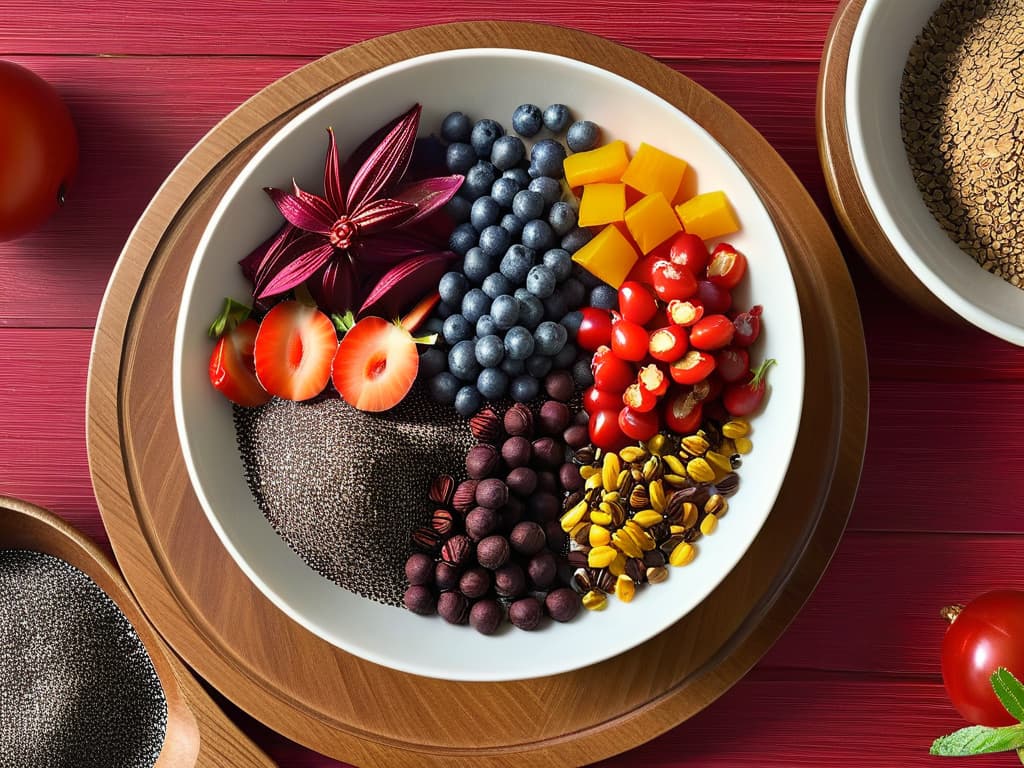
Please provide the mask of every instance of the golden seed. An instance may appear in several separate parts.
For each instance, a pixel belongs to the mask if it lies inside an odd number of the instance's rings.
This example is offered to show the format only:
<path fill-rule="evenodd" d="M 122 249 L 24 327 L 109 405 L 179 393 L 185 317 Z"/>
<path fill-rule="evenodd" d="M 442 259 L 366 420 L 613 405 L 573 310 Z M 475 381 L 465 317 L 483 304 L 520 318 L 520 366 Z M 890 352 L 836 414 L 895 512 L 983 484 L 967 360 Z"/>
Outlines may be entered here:
<path fill-rule="evenodd" d="M 645 509 L 634 515 L 633 519 L 637 524 L 643 528 L 648 528 L 663 521 L 665 517 L 659 512 L 652 509 Z"/>
<path fill-rule="evenodd" d="M 670 534 L 674 535 L 679 534 L 683 534 L 688 529 L 681 525 L 670 525 Z"/>
<path fill-rule="evenodd" d="M 560 522 L 563 531 L 569 532 L 582 520 L 584 515 L 587 511 L 588 505 L 586 501 L 581 501 L 565 513 L 562 517 Z"/>
<path fill-rule="evenodd" d="M 750 424 L 744 419 L 733 419 L 722 425 L 722 434 L 727 438 L 733 439 L 737 438 L 746 437 L 750 431 Z"/>
<path fill-rule="evenodd" d="M 603 488 L 603 478 L 602 473 L 596 473 L 585 481 L 585 489 L 590 490 Z"/>
<path fill-rule="evenodd" d="M 668 569 L 663 566 L 655 566 L 646 568 L 646 573 L 647 581 L 652 584 L 662 583 L 667 579 L 669 574 Z"/>
<path fill-rule="evenodd" d="M 599 472 L 598 468 L 594 466 L 590 465 L 585 465 L 580 467 L 580 475 L 584 480 L 588 480 L 591 477 Z"/>
<path fill-rule="evenodd" d="M 699 435 L 692 435 L 683 438 L 681 442 L 681 447 L 691 456 L 701 456 L 709 449 L 709 444 L 705 438 Z"/>
<path fill-rule="evenodd" d="M 691 502 L 685 502 L 682 506 L 682 513 L 681 524 L 686 528 L 692 528 L 697 522 L 699 511 L 696 505 Z"/>
<path fill-rule="evenodd" d="M 596 524 L 591 526 L 588 532 L 588 539 L 591 547 L 607 546 L 611 539 L 610 532 L 604 527 Z"/>
<path fill-rule="evenodd" d="M 707 483 L 712 482 L 715 478 L 715 472 L 705 459 L 697 457 L 691 460 L 687 465 L 687 473 L 694 481 Z"/>
<path fill-rule="evenodd" d="M 708 514 L 701 520 L 700 529 L 703 535 L 711 535 L 716 530 L 718 522 L 718 517 L 714 514 Z"/>
<path fill-rule="evenodd" d="M 679 543 L 673 550 L 669 557 L 669 563 L 674 566 L 680 567 L 686 565 L 692 561 L 696 554 L 696 548 L 684 541 Z"/>
<path fill-rule="evenodd" d="M 726 472 L 730 472 L 732 468 L 729 458 L 715 451 L 708 451 L 705 455 L 705 459 L 716 469 Z"/>
<path fill-rule="evenodd" d="M 619 454 L 622 460 L 628 462 L 635 462 L 645 459 L 647 455 L 646 451 L 642 447 L 636 446 L 627 446 L 620 451 Z"/>
<path fill-rule="evenodd" d="M 660 460 L 658 456 L 651 456 L 644 464 L 642 470 L 644 480 L 649 482 L 657 477 L 660 466 Z"/>
<path fill-rule="evenodd" d="M 620 530 L 624 531 L 638 548 L 643 551 L 648 551 L 655 546 L 653 538 L 645 531 L 632 521 L 627 521 L 624 527 Z"/>
<path fill-rule="evenodd" d="M 624 469 L 619 472 L 615 482 L 614 490 L 620 489 L 628 476 L 629 478 L 630 474 L 628 469 Z"/>
<path fill-rule="evenodd" d="M 618 500 L 620 496 L 618 491 L 606 491 L 603 496 L 603 501 L 608 502 L 614 502 Z"/>
<path fill-rule="evenodd" d="M 580 532 L 585 532 L 591 524 L 585 521 L 581 521 L 574 526 L 569 532 L 570 536 L 574 539 L 582 533 Z"/>
<path fill-rule="evenodd" d="M 630 506 L 636 509 L 642 509 L 648 507 L 650 499 L 646 486 L 638 484 L 633 489 L 630 495 L 629 502 Z"/>
<path fill-rule="evenodd" d="M 630 557 L 642 557 L 642 552 L 640 548 L 630 535 L 623 530 L 619 530 L 612 534 L 612 544 L 620 550 L 621 552 Z"/>
<path fill-rule="evenodd" d="M 688 479 L 684 476 L 673 474 L 666 474 L 663 479 L 672 486 L 681 487 L 686 487 L 689 483 Z"/>
<path fill-rule="evenodd" d="M 648 489 L 650 501 L 653 509 L 659 512 L 663 512 L 666 505 L 666 498 L 662 483 L 658 479 L 650 482 Z"/>
<path fill-rule="evenodd" d="M 618 487 L 617 482 L 621 468 L 621 463 L 617 454 L 613 453 L 609 453 L 604 456 L 602 471 L 603 484 L 606 489 L 611 490 L 617 490 Z"/>
<path fill-rule="evenodd" d="M 612 518 L 611 514 L 599 510 L 591 511 L 590 518 L 591 522 L 597 525 L 608 527 L 612 522 Z"/>
<path fill-rule="evenodd" d="M 725 498 L 719 494 L 715 494 L 710 496 L 704 506 L 705 513 L 713 514 L 720 517 L 726 513 L 728 509 L 728 504 Z"/>
<path fill-rule="evenodd" d="M 607 598 L 604 593 L 596 590 L 592 590 L 583 595 L 581 601 L 583 606 L 588 610 L 596 611 L 603 610 L 607 604 Z"/>
<path fill-rule="evenodd" d="M 622 574 L 617 577 L 615 588 L 615 595 L 621 601 L 626 603 L 631 602 L 635 594 L 635 585 L 632 578 L 626 574 Z"/>
<path fill-rule="evenodd" d="M 608 571 L 615 576 L 622 575 L 625 571 L 626 557 L 620 552 L 608 567 Z"/>
<path fill-rule="evenodd" d="M 679 475 L 685 475 L 685 467 L 682 461 L 677 456 L 670 454 L 666 454 L 663 458 L 663 460 L 671 471 L 673 473 Z"/>
<path fill-rule="evenodd" d="M 619 553 L 615 549 L 610 546 L 600 546 L 592 549 L 588 554 L 588 565 L 593 568 L 603 568 L 608 567 Z"/>
<path fill-rule="evenodd" d="M 665 435 L 657 434 L 648 441 L 647 446 L 648 451 L 656 456 L 661 455 L 668 441 Z"/>
<path fill-rule="evenodd" d="M 734 439 L 734 441 L 736 452 L 742 455 L 745 455 L 750 453 L 752 449 L 752 443 L 750 439 L 743 437 Z"/>

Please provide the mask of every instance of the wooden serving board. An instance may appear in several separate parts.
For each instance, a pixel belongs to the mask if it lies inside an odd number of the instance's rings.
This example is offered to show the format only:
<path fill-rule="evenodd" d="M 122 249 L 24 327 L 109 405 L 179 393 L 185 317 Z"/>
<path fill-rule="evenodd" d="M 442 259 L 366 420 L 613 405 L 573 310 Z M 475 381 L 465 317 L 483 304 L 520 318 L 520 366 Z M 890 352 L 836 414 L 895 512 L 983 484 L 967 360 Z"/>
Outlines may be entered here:
<path fill-rule="evenodd" d="M 838 217 L 853 245 L 879 279 L 896 294 L 925 312 L 948 322 L 965 325 L 964 320 L 931 292 L 914 274 L 896 251 L 874 216 L 854 166 L 846 124 L 846 96 L 847 72 L 853 36 L 866 0 L 844 0 L 836 11 L 824 46 L 818 83 L 816 111 L 819 153 L 830 197 Z"/>
<path fill-rule="evenodd" d="M 150 657 L 167 700 L 168 713 L 165 741 L 154 768 L 245 768 L 274 765 L 221 711 L 151 626 L 116 567 L 92 541 L 51 512 L 17 499 L 0 496 L 0 549 L 26 549 L 58 557 L 88 575 L 115 603 L 135 629 Z"/>
<path fill-rule="evenodd" d="M 589 763 L 636 746 L 697 713 L 735 683 L 774 642 L 813 590 L 842 534 L 857 487 L 866 437 L 867 375 L 863 334 L 854 291 L 836 242 L 816 207 L 793 173 L 760 135 L 725 104 L 681 75 L 638 53 L 581 32 L 531 24 L 475 22 L 423 28 L 378 38 L 326 56 L 269 86 L 225 119 L 191 152 L 165 183 L 133 232 L 112 277 L 98 320 L 86 400 L 90 467 L 99 505 L 113 548 L 142 606 L 168 641 L 203 677 L 250 714 L 297 742 L 361 766 L 551 766 Z M 417 677 L 375 665 L 332 647 L 286 618 L 244 576 L 211 530 L 189 484 L 177 438 L 171 400 L 171 348 L 180 292 L 193 251 L 215 205 L 236 173 L 270 135 L 299 110 L 341 83 L 397 61 L 437 50 L 497 46 L 550 52 L 590 63 L 625 76 L 669 101 L 701 123 L 732 153 L 766 201 L 782 236 L 800 296 L 808 361 L 804 415 L 791 469 L 769 521 L 741 563 L 704 603 L 673 627 L 628 653 L 583 670 L 541 679 L 502 683 L 459 683 Z"/>

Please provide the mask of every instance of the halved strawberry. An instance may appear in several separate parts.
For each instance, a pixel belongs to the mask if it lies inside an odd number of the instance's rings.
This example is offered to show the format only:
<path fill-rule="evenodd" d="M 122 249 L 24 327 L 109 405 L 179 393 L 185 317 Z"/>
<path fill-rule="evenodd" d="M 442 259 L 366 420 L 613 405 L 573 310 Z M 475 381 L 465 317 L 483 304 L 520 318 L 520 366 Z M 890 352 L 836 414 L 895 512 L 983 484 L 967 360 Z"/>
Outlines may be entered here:
<path fill-rule="evenodd" d="M 338 346 L 337 333 L 330 319 L 316 308 L 297 301 L 285 301 L 274 306 L 262 320 L 255 342 L 254 356 L 256 376 L 264 388 L 273 395 L 290 400 L 307 400 L 321 393 L 326 386 L 331 374 L 331 364 Z"/>
<path fill-rule="evenodd" d="M 409 332 L 398 325 L 377 317 L 370 316 L 360 320 L 344 335 L 334 359 L 332 379 L 337 390 L 349 404 L 360 410 L 376 412 L 387 410 L 398 404 L 410 390 L 418 373 L 419 359 L 415 341 Z"/>
<path fill-rule="evenodd" d="M 209 364 L 209 374 L 212 385 L 233 402 L 241 406 L 252 407 L 261 405 L 270 400 L 271 396 L 260 384 L 256 377 L 253 358 L 254 346 L 259 326 L 256 321 L 248 319 L 222 334 L 214 347 Z"/>

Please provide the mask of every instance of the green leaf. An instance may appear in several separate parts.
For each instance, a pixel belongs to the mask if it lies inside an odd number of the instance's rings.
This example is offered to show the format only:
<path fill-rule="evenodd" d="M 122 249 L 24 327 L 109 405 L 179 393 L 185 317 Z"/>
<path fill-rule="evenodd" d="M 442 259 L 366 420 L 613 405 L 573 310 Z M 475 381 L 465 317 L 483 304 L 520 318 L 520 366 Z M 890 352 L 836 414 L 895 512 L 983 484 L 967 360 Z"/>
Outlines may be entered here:
<path fill-rule="evenodd" d="M 351 309 L 343 315 L 333 314 L 330 316 L 333 323 L 339 333 L 343 335 L 349 331 L 355 325 L 356 321 Z"/>
<path fill-rule="evenodd" d="M 224 306 L 221 312 L 210 325 L 208 332 L 211 337 L 218 338 L 224 333 L 232 330 L 247 319 L 251 312 L 251 308 L 230 298 L 225 298 Z"/>
<path fill-rule="evenodd" d="M 982 726 L 971 726 L 934 740 L 929 754 L 943 756 L 964 756 L 1015 750 L 1024 747 L 1024 724 L 998 728 L 993 728 Z"/>
<path fill-rule="evenodd" d="M 1017 753 L 1019 759 L 1022 764 L 1024 764 L 1024 748 L 1018 748 Z"/>
<path fill-rule="evenodd" d="M 1019 721 L 1024 722 L 1024 684 L 1017 680 L 1011 672 L 1005 668 L 1000 667 L 992 674 L 990 681 L 997 696 L 1007 712 Z"/>

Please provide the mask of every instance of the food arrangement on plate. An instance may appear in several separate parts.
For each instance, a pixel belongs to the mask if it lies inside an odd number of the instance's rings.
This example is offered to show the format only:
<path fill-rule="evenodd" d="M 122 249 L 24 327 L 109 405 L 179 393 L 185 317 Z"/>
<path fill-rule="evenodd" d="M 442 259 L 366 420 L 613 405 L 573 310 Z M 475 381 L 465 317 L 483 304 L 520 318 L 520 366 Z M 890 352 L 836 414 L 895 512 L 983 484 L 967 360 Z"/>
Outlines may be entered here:
<path fill-rule="evenodd" d="M 664 582 L 673 568 L 699 567 L 700 540 L 713 534 L 739 484 L 742 456 L 752 451 L 750 418 L 761 410 L 771 361 L 750 353 L 761 332 L 762 306 L 734 306 L 733 292 L 747 276 L 748 256 L 723 240 L 741 227 L 726 190 L 698 191 L 687 160 L 645 142 L 604 141 L 598 124 L 573 117 L 569 106 L 523 104 L 513 111 L 509 133 L 498 120 L 450 112 L 431 136 L 419 139 L 420 105 L 391 120 L 343 160 L 329 127 L 322 191 L 266 189 L 285 222 L 273 236 L 240 262 L 254 295 L 245 303 L 229 299 L 209 330 L 217 339 L 208 364 L 211 383 L 235 405 L 236 434 L 249 487 L 266 518 L 312 569 L 358 595 L 492 634 L 507 622 L 525 631 L 576 618 L 580 608 L 602 610 L 611 598 L 629 604 L 644 585 Z"/>

